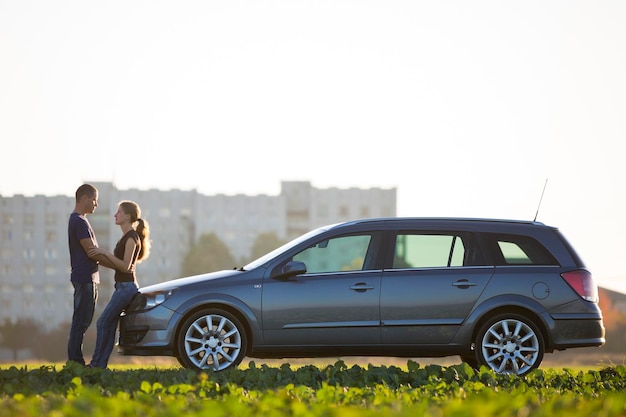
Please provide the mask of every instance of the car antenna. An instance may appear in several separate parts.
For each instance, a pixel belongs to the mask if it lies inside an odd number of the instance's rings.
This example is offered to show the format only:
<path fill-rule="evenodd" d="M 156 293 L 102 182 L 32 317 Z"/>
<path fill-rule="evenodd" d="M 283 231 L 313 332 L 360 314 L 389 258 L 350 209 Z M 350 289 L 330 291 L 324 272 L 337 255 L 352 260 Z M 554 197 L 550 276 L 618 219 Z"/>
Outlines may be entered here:
<path fill-rule="evenodd" d="M 546 178 L 544 185 L 539 202 L 536 213 L 535 217 L 533 220 L 534 223 L 537 219 L 538 214 L 542 200 L 544 195 L 548 180 L 548 178 Z"/>

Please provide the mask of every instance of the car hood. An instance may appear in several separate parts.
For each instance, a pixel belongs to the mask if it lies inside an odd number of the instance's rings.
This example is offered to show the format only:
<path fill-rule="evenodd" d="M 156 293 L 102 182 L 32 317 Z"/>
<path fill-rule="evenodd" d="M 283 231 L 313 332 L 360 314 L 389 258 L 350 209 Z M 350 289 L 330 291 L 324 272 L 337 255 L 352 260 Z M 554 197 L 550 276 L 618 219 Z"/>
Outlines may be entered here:
<path fill-rule="evenodd" d="M 146 293 L 164 291 L 174 288 L 196 284 L 202 282 L 210 281 L 218 279 L 227 278 L 234 276 L 238 276 L 244 272 L 237 270 L 225 270 L 192 276 L 171 280 L 156 284 L 142 287 L 138 290 L 142 293 Z"/>

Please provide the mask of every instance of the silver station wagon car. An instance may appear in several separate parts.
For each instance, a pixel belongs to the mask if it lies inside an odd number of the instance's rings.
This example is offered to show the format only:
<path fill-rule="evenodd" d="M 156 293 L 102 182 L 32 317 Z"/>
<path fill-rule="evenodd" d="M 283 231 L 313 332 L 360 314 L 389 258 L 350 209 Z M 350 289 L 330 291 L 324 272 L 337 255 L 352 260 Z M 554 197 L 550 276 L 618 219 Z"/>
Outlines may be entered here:
<path fill-rule="evenodd" d="M 290 358 L 358 356 L 437 357 L 456 355 L 474 367 L 486 366 L 499 373 L 523 375 L 540 365 L 545 353 L 563 349 L 604 345 L 605 340 L 597 287 L 589 271 L 558 229 L 538 222 L 482 219 L 430 218 L 391 218 L 359 220 L 318 228 L 241 268 L 178 279 L 143 288 L 121 318 L 119 352 L 125 355 L 175 356 L 184 367 L 219 371 L 236 366 L 245 358 Z"/>

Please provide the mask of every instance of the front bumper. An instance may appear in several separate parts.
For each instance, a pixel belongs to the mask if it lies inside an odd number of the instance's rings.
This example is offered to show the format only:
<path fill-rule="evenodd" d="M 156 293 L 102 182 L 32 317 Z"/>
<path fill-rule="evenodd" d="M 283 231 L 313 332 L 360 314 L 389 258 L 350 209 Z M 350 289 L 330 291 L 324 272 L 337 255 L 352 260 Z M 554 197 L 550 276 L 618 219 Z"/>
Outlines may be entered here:
<path fill-rule="evenodd" d="M 123 355 L 156 356 L 175 356 L 175 350 L 174 345 L 176 324 L 181 316 L 175 312 L 162 306 L 158 306 L 150 310 L 129 313 L 123 316 L 120 321 L 120 335 L 118 347 L 118 353 Z"/>

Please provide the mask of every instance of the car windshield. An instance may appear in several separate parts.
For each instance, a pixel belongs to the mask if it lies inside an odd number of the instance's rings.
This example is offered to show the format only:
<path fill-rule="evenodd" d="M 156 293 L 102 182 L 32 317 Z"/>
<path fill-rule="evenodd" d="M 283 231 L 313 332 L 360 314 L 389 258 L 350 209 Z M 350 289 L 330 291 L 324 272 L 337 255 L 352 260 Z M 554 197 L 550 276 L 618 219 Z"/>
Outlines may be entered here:
<path fill-rule="evenodd" d="M 332 225 L 318 228 L 298 237 L 263 256 L 253 261 L 246 265 L 241 269 L 246 270 L 250 270 L 258 267 L 269 261 L 278 255 L 284 252 L 306 240 L 322 233 L 328 230 L 334 226 Z"/>

